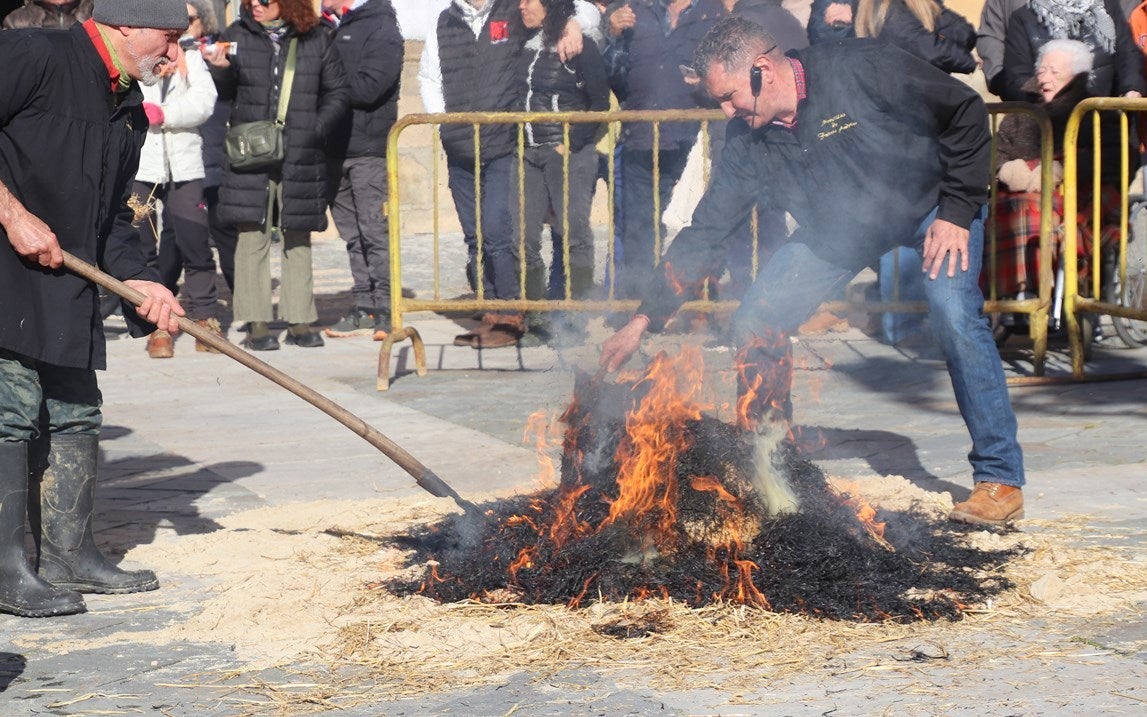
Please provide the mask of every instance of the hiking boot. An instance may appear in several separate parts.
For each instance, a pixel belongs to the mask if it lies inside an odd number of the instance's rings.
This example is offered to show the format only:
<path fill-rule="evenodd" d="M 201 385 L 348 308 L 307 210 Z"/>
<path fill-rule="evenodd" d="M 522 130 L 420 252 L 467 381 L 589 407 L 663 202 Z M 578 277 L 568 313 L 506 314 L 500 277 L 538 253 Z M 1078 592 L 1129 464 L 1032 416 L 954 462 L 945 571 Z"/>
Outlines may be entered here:
<path fill-rule="evenodd" d="M 948 519 L 955 522 L 977 525 L 994 525 L 1001 526 L 1024 517 L 1022 489 L 1018 487 L 990 482 L 977 482 L 968 500 L 955 505 Z"/>
<path fill-rule="evenodd" d="M 146 346 L 146 350 L 150 358 L 156 359 L 171 358 L 174 356 L 174 341 L 172 336 L 168 331 L 158 329 L 148 336 Z"/>
<path fill-rule="evenodd" d="M 244 343 L 250 351 L 264 351 L 279 350 L 280 346 L 279 342 L 275 336 L 270 333 L 269 327 L 267 322 L 250 322 L 248 326 L 248 335 Z"/>
<path fill-rule="evenodd" d="M 196 320 L 194 323 L 225 341 L 226 340 L 221 331 L 221 326 L 218 320 L 214 318 Z M 196 352 L 221 353 L 218 349 L 196 338 L 195 345 Z"/>
<path fill-rule="evenodd" d="M 335 324 L 324 329 L 323 333 L 332 338 L 341 338 L 370 335 L 374 332 L 374 327 L 376 315 L 368 309 L 361 307 L 355 307 L 344 317 Z"/>
<path fill-rule="evenodd" d="M 322 347 L 325 343 L 320 333 L 316 331 L 308 324 L 291 324 L 288 329 L 285 339 L 287 343 L 305 348 Z"/>

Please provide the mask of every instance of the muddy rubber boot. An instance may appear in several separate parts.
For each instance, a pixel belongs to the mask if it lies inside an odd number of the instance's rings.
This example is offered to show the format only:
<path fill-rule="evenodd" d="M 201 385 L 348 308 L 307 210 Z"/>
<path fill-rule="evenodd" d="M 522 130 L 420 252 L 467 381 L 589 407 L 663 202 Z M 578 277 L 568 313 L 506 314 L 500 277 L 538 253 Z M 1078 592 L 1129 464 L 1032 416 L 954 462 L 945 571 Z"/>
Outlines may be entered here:
<path fill-rule="evenodd" d="M 98 435 L 52 434 L 33 443 L 31 493 L 29 515 L 39 555 L 38 564 L 39 576 L 55 585 L 83 593 L 119 594 L 154 590 L 158 588 L 158 581 L 154 573 L 148 570 L 124 571 L 112 565 L 96 546 L 92 530 L 92 524 L 98 448 Z M 50 438 L 50 445 L 44 451 L 44 445 Z"/>
<path fill-rule="evenodd" d="M 0 442 L 0 611 L 24 617 L 45 617 L 81 613 L 86 609 L 82 596 L 76 592 L 53 585 L 43 580 L 33 571 L 25 553 L 26 514 L 28 479 L 28 442 Z"/>

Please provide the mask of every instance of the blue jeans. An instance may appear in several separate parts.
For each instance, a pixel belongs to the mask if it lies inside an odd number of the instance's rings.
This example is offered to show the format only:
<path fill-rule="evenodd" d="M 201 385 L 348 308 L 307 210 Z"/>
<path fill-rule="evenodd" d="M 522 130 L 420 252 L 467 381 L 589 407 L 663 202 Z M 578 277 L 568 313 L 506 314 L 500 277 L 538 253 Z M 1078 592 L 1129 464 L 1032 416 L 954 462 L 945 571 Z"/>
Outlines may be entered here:
<path fill-rule="evenodd" d="M 922 301 L 926 299 L 921 254 L 908 247 L 898 247 L 886 253 L 880 258 L 879 283 L 880 297 L 882 301 Z M 882 330 L 885 343 L 896 344 L 902 340 L 921 332 L 925 324 L 923 314 L 906 312 L 885 312 L 882 316 Z M 897 297 L 896 290 L 897 285 L 900 291 Z"/>
<path fill-rule="evenodd" d="M 1007 392 L 1006 382 L 987 318 L 982 314 L 983 296 L 978 284 L 982 259 L 984 210 L 980 211 L 972 223 L 968 247 L 969 269 L 949 278 L 944 270 L 935 280 L 924 280 L 934 339 L 944 354 L 959 408 L 974 444 L 969 456 L 975 482 L 987 481 L 1019 487 L 1025 483 L 1022 452 L 1017 439 L 1017 423 Z M 759 379 L 762 385 L 749 409 L 755 419 L 787 403 L 791 380 L 791 344 L 787 340 L 826 298 L 846 285 L 856 273 L 820 259 L 805 244 L 790 242 L 781 247 L 759 273 L 733 319 L 733 337 L 740 349 L 740 363 L 745 367 L 739 382 L 742 394 Z M 933 209 L 907 244 L 922 255 L 925 233 L 937 214 Z"/>
<path fill-rule="evenodd" d="M 480 197 L 484 299 L 518 299 L 519 295 L 517 240 L 512 231 L 510 209 L 511 171 L 516 158 L 509 155 L 481 164 Z M 468 251 L 467 276 L 472 289 L 477 290 L 478 224 L 478 206 L 476 197 L 474 163 L 470 161 L 448 163 L 448 183 L 463 232 Z"/>

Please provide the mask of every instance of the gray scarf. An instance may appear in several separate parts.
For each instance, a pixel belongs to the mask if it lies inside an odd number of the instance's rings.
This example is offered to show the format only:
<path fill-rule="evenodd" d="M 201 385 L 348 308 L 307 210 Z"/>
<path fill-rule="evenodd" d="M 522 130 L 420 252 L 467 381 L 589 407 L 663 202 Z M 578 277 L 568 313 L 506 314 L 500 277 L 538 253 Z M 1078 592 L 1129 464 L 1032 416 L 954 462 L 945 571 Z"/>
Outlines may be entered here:
<path fill-rule="evenodd" d="M 1101 0 L 1028 0 L 1028 5 L 1036 15 L 1038 20 L 1047 28 L 1054 39 L 1094 40 L 1097 45 L 1096 49 L 1110 53 L 1114 52 L 1116 32 L 1114 23 Z"/>

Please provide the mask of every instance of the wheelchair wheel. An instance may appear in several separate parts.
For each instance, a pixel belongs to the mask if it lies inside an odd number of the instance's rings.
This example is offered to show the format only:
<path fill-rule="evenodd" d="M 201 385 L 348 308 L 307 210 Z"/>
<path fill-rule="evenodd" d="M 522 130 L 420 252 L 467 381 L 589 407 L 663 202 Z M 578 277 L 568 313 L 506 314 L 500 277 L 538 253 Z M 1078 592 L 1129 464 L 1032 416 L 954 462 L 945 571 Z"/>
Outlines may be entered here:
<path fill-rule="evenodd" d="M 1131 307 L 1147 308 L 1147 203 L 1140 202 L 1133 206 L 1130 224 L 1130 233 L 1127 246 L 1126 287 L 1120 286 L 1118 266 L 1113 273 L 1113 279 L 1111 283 L 1112 302 Z M 1136 348 L 1147 345 L 1147 321 L 1141 321 L 1119 317 L 1112 317 L 1113 327 L 1120 338 L 1128 347 Z"/>

